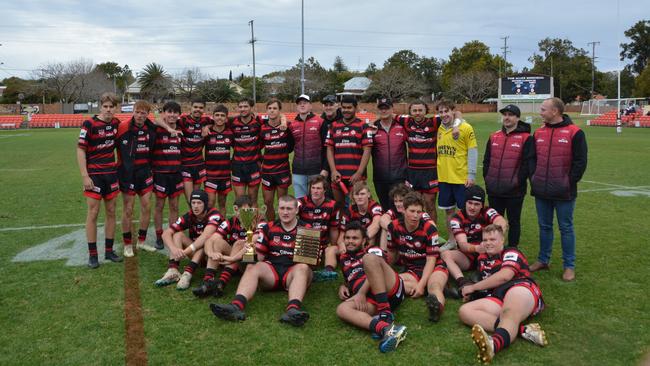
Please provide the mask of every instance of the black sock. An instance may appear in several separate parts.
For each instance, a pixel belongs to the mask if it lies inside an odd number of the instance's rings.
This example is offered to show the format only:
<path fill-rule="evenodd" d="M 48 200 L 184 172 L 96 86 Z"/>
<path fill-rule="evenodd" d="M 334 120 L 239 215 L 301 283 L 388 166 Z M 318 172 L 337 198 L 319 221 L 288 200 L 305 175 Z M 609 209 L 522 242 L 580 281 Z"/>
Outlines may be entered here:
<path fill-rule="evenodd" d="M 287 311 L 292 308 L 295 308 L 299 310 L 302 308 L 302 303 L 300 300 L 296 299 L 293 299 L 289 301 L 286 308 Z"/>
<path fill-rule="evenodd" d="M 234 298 L 231 303 L 232 304 L 236 306 L 241 310 L 244 310 L 247 304 L 247 300 L 246 297 L 240 294 L 237 294 Z"/>
<path fill-rule="evenodd" d="M 144 242 L 146 239 L 147 234 L 147 230 L 139 229 L 138 234 L 138 241 L 140 242 Z"/>
<path fill-rule="evenodd" d="M 335 268 L 334 267 L 330 265 L 326 265 L 324 269 L 326 271 L 334 272 L 335 270 Z"/>
<path fill-rule="evenodd" d="M 370 331 L 380 335 L 381 336 L 383 336 L 385 331 L 390 325 L 391 324 L 377 317 L 373 317 L 369 326 Z"/>
<path fill-rule="evenodd" d="M 123 232 L 122 235 L 124 245 L 131 245 L 132 243 L 132 236 L 131 232 Z"/>
<path fill-rule="evenodd" d="M 193 274 L 196 269 L 197 269 L 198 265 L 199 264 L 193 261 L 190 261 L 188 265 L 184 268 L 184 272 L 189 272 L 187 273 Z"/>
<path fill-rule="evenodd" d="M 226 267 L 222 272 L 219 279 L 224 283 L 224 285 L 228 283 L 232 277 L 233 273 L 234 275 L 235 270 L 229 267 Z"/>
<path fill-rule="evenodd" d="M 206 268 L 206 269 L 203 280 L 206 281 L 214 280 L 216 270 L 211 268 Z"/>
<path fill-rule="evenodd" d="M 114 240 L 113 238 L 106 238 L 105 241 L 105 253 L 109 253 L 113 252 L 113 248 Z"/>
<path fill-rule="evenodd" d="M 176 260 L 170 259 L 168 263 L 168 268 L 174 268 L 178 269 L 180 264 L 180 262 Z"/>
<path fill-rule="evenodd" d="M 510 336 L 507 330 L 503 328 L 497 328 L 492 336 L 493 343 L 494 347 L 494 352 L 496 353 L 508 347 L 510 343 Z"/>
<path fill-rule="evenodd" d="M 88 242 L 88 246 L 89 256 L 92 256 L 97 257 L 97 247 L 96 242 Z"/>

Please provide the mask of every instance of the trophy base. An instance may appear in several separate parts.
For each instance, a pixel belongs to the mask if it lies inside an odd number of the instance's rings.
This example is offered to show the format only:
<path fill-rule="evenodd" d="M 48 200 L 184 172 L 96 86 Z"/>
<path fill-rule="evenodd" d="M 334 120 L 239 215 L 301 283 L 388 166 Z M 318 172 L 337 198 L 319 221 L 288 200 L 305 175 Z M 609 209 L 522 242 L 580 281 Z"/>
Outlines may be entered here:
<path fill-rule="evenodd" d="M 242 263 L 253 263 L 257 262 L 257 257 L 255 253 L 245 253 L 242 259 Z"/>

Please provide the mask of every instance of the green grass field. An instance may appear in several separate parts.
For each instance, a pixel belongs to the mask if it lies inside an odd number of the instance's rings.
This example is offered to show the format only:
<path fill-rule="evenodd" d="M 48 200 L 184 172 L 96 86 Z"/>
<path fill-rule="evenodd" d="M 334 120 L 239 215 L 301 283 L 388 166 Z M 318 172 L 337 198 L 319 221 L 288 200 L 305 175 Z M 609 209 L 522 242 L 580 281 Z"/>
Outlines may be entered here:
<path fill-rule="evenodd" d="M 74 233 L 56 251 L 86 253 L 82 225 L 51 228 L 36 228 L 42 226 L 84 223 L 86 207 L 75 157 L 76 129 L 0 131 L 0 281 L 0 329 L 0 364 L 112 365 L 125 363 L 124 272 L 123 264 L 103 264 L 98 270 L 66 265 L 67 258 L 14 263 L 16 254 L 64 235 Z M 551 270 L 536 275 L 548 307 L 536 319 L 547 332 L 550 344 L 543 349 L 521 340 L 495 358 L 495 364 L 560 365 L 635 365 L 647 358 L 650 347 L 650 303 L 648 293 L 650 246 L 650 226 L 643 210 L 650 202 L 650 129 L 625 129 L 619 137 L 612 128 L 584 127 L 584 119 L 575 119 L 585 130 L 589 146 L 589 166 L 581 184 L 575 214 L 577 241 L 577 282 L 568 284 L 561 281 L 561 251 L 558 232 L 555 243 Z M 328 365 L 351 364 L 475 364 L 475 349 L 469 337 L 470 329 L 459 322 L 456 312 L 461 302 L 450 300 L 440 324 L 429 323 L 423 300 L 405 300 L 397 314 L 397 321 L 408 326 L 410 335 L 394 354 L 381 354 L 368 333 L 340 322 L 335 315 L 337 283 L 313 284 L 304 302 L 312 317 L 302 330 L 279 324 L 278 319 L 286 303 L 286 292 L 258 294 L 250 303 L 245 323 L 227 323 L 214 317 L 207 306 L 212 299 L 198 300 L 189 292 L 177 292 L 174 287 L 158 289 L 152 283 L 166 271 L 166 257 L 157 253 L 139 253 L 139 276 L 148 360 L 150 364 L 279 364 L 283 365 L 312 364 Z M 536 259 L 538 232 L 533 200 L 529 195 L 524 204 L 521 247 L 531 263 Z M 498 128 L 497 114 L 466 114 L 476 131 L 482 155 L 488 134 Z M 222 302 L 231 299 L 239 278 L 233 279 Z M 196 275 L 192 285 L 200 283 Z M 46 252 L 34 257 L 45 258 Z"/>

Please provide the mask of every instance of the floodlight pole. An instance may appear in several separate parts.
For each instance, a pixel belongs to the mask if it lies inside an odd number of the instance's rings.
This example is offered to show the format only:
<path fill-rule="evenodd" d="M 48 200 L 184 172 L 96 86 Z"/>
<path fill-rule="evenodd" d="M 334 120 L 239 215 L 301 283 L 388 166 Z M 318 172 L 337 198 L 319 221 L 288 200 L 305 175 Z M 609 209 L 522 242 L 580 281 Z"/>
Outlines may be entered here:
<path fill-rule="evenodd" d="M 620 57 L 618 57 L 617 78 L 617 113 L 616 128 L 616 132 L 619 136 L 622 132 L 621 115 L 621 108 L 620 104 L 621 98 L 621 62 Z M 617 35 L 620 28 L 620 0 L 617 0 Z M 619 55 L 620 55 L 620 36 L 619 34 L 617 43 L 619 46 Z"/>
<path fill-rule="evenodd" d="M 304 0 L 301 0 L 301 55 L 301 79 L 300 77 L 301 85 L 301 94 L 305 94 L 305 89 L 304 82 L 305 84 L 304 67 Z"/>
<path fill-rule="evenodd" d="M 595 46 L 601 43 L 599 41 L 595 41 L 593 42 L 588 42 L 588 45 L 592 45 L 592 78 L 591 93 L 591 97 L 593 98 L 595 91 L 595 62 L 596 58 L 595 53 Z"/>
<path fill-rule="evenodd" d="M 252 46 L 253 68 L 252 92 L 253 94 L 252 98 L 254 103 L 256 103 L 256 79 L 255 58 L 255 50 L 254 45 L 256 41 L 254 37 L 254 35 L 253 20 L 250 20 L 248 24 L 250 25 L 251 29 L 251 40 L 250 42 Z"/>

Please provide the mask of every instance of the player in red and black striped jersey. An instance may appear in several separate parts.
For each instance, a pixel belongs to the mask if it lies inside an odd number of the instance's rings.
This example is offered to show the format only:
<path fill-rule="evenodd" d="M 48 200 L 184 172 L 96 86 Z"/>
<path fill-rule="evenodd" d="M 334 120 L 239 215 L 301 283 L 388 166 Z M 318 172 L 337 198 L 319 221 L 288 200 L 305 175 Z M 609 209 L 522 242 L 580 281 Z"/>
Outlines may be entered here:
<path fill-rule="evenodd" d="M 190 197 L 191 209 L 163 232 L 163 241 L 169 252 L 169 260 L 168 269 L 161 279 L 156 281 L 155 285 L 159 287 L 168 285 L 177 282 L 177 290 L 186 290 L 190 285 L 192 277 L 204 255 L 204 247 L 208 239 L 214 234 L 224 218 L 217 210 L 208 206 L 208 197 L 206 192 L 202 190 L 195 190 Z M 189 258 L 190 262 L 184 269 L 182 276 L 178 269 L 182 258 Z M 188 236 L 183 232 L 188 229 Z"/>
<path fill-rule="evenodd" d="M 416 298 L 426 295 L 425 301 L 429 311 L 429 321 L 438 322 L 444 308 L 445 301 L 443 289 L 447 281 L 448 275 L 446 267 L 440 257 L 439 252 L 437 228 L 433 222 L 422 217 L 425 205 L 422 195 L 417 192 L 410 192 L 403 199 L 404 213 L 403 218 L 395 220 L 389 224 L 386 243 L 381 243 L 380 247 L 389 249 L 393 261 L 397 261 L 405 267 L 400 276 L 404 279 L 407 295 Z"/>
<path fill-rule="evenodd" d="M 258 256 L 261 261 L 247 267 L 240 281 L 234 298 L 230 304 L 210 304 L 211 310 L 216 316 L 226 320 L 245 320 L 244 310 L 248 301 L 255 293 L 258 286 L 264 290 L 277 290 L 283 288 L 287 290 L 289 295 L 289 301 L 285 312 L 279 320 L 295 326 L 302 326 L 309 318 L 309 314 L 302 309 L 302 301 L 312 278 L 312 271 L 309 266 L 303 263 L 294 263 L 293 258 L 295 241 L 298 225 L 298 204 L 296 199 L 290 196 L 282 196 L 278 202 L 278 212 L 279 220 L 269 224 L 263 224 L 258 231 L 258 237 L 256 247 Z"/>
<path fill-rule="evenodd" d="M 86 227 L 89 255 L 88 267 L 96 269 L 99 265 L 97 249 L 97 221 L 101 200 L 104 199 L 106 212 L 105 225 L 105 259 L 115 262 L 123 260 L 113 252 L 113 248 L 115 228 L 115 198 L 119 191 L 114 150 L 119 120 L 113 117 L 118 101 L 116 96 L 111 93 L 103 93 L 100 99 L 101 106 L 99 114 L 83 122 L 79 137 L 76 151 L 77 159 L 82 179 L 87 206 Z"/>
<path fill-rule="evenodd" d="M 515 248 L 504 249 L 505 232 L 500 225 L 492 224 L 485 227 L 483 231 L 483 243 L 479 245 L 485 250 L 479 257 L 479 265 L 484 277 L 479 283 L 465 285 L 461 290 L 465 299 L 469 299 L 478 291 L 488 291 L 488 296 L 463 304 L 459 310 L 459 318 L 466 324 L 472 326 L 472 338 L 479 350 L 478 357 L 480 362 L 489 363 L 496 353 L 506 348 L 519 336 L 541 346 L 545 346 L 547 342 L 545 333 L 537 323 L 521 324 L 524 320 L 541 312 L 545 308 L 540 288 L 531 277 L 526 257 Z M 494 333 L 489 337 L 486 331 Z"/>
<path fill-rule="evenodd" d="M 507 229 L 507 221 L 495 210 L 488 207 L 484 207 L 485 197 L 485 191 L 479 186 L 474 185 L 466 189 L 465 196 L 465 208 L 459 211 L 451 218 L 450 223 L 451 230 L 458 245 L 458 249 L 443 251 L 442 257 L 446 264 L 452 277 L 456 280 L 460 289 L 467 283 L 462 271 L 472 270 L 476 268 L 476 260 L 478 256 L 484 249 L 480 246 L 482 239 L 482 231 L 484 227 L 490 224 L 496 224 L 502 227 L 505 232 Z"/>
<path fill-rule="evenodd" d="M 213 118 L 214 124 L 207 129 L 208 133 L 205 137 L 205 161 L 207 173 L 207 179 L 205 183 L 205 189 L 208 194 L 211 207 L 216 201 L 221 212 L 226 212 L 226 202 L 228 193 L 231 191 L 231 151 L 234 140 L 234 136 L 231 130 L 227 127 L 228 117 L 228 110 L 226 106 L 218 104 L 213 111 Z"/>
<path fill-rule="evenodd" d="M 339 236 L 338 225 L 338 218 L 335 201 L 326 197 L 327 179 L 321 175 L 315 175 L 310 178 L 308 188 L 309 194 L 299 199 L 299 217 L 302 222 L 309 224 L 312 228 L 321 230 L 321 235 L 320 239 L 321 251 L 323 251 L 330 245 L 336 245 Z"/>
<path fill-rule="evenodd" d="M 281 112 L 282 106 L 279 100 L 272 98 L 267 103 L 267 117 L 263 119 L 263 123 L 261 133 L 261 146 L 264 150 L 261 167 L 261 180 L 263 191 L 263 199 L 266 206 L 266 217 L 269 222 L 275 220 L 274 203 L 276 191 L 278 197 L 286 195 L 291 182 L 291 174 L 289 164 L 289 154 L 293 151 L 294 141 L 290 129 L 281 129 Z"/>
<path fill-rule="evenodd" d="M 182 161 L 182 165 L 181 170 L 183 178 L 185 196 L 188 201 L 191 193 L 194 189 L 200 189 L 201 184 L 205 182 L 206 176 L 205 164 L 203 156 L 204 139 L 203 132 L 203 127 L 214 124 L 212 120 L 209 116 L 203 114 L 206 104 L 204 100 L 200 99 L 193 99 L 191 105 L 191 113 L 188 115 L 182 115 L 177 123 L 183 134 L 181 141 Z"/>
<path fill-rule="evenodd" d="M 246 250 L 246 235 L 247 231 L 243 228 L 239 219 L 239 210 L 252 207 L 252 202 L 249 196 L 244 195 L 236 198 L 233 207 L 235 215 L 229 219 L 222 221 L 216 231 L 207 241 L 205 245 L 205 252 L 207 260 L 206 272 L 203 278 L 203 283 L 198 287 L 192 290 L 195 296 L 200 297 L 211 295 L 219 297 L 223 294 L 223 290 L 235 273 L 239 271 L 239 263 Z M 218 266 L 225 266 L 219 278 L 215 278 L 216 273 Z"/>
<path fill-rule="evenodd" d="M 123 200 L 122 223 L 122 234 L 124 245 L 124 257 L 130 257 L 134 255 L 132 244 L 132 223 L 134 203 L 136 193 L 140 198 L 140 213 L 137 248 L 152 252 L 157 249 L 145 242 L 150 220 L 150 200 L 154 182 L 151 164 L 153 149 L 156 137 L 155 132 L 155 125 L 147 118 L 152 107 L 147 101 L 137 101 L 133 107 L 133 116 L 129 119 L 120 123 L 116 137 L 118 156 L 118 177 Z"/>
<path fill-rule="evenodd" d="M 169 200 L 169 208 L 168 223 L 170 225 L 176 221 L 178 217 L 178 207 L 179 197 L 183 190 L 183 184 L 180 170 L 181 164 L 181 139 L 180 134 L 171 134 L 164 128 L 159 126 L 156 130 L 156 138 L 153 150 L 153 158 L 152 162 L 154 178 L 154 190 L 156 198 L 156 204 L 154 212 L 154 222 L 156 237 L 156 249 L 163 249 L 162 232 L 163 212 L 166 200 Z M 181 106 L 172 100 L 163 105 L 162 112 L 162 120 L 175 132 L 177 127 L 177 122 L 181 112 Z"/>
<path fill-rule="evenodd" d="M 248 194 L 257 206 L 257 201 L 259 185 L 261 181 L 260 170 L 260 159 L 261 133 L 262 123 L 261 118 L 253 113 L 252 110 L 254 103 L 251 99 L 245 98 L 238 102 L 238 109 L 239 115 L 230 121 L 230 127 L 234 136 L 232 163 L 232 181 L 236 197 Z"/>
<path fill-rule="evenodd" d="M 386 261 L 384 253 L 381 249 L 374 247 L 364 249 L 367 245 L 366 231 L 360 222 L 354 221 L 348 225 L 343 235 L 346 248 L 346 252 L 341 254 L 340 258 L 345 283 L 339 287 L 339 298 L 344 301 L 338 305 L 336 312 L 341 319 L 355 326 L 366 329 L 382 338 L 379 349 L 383 352 L 393 351 L 403 339 L 390 331 L 400 330 L 405 337 L 405 327 L 393 324 L 394 312 L 404 299 L 404 282 Z M 387 340 L 391 337 L 397 337 L 396 344 L 392 345 Z"/>
<path fill-rule="evenodd" d="M 366 179 L 366 168 L 371 155 L 371 151 L 373 143 L 372 132 L 368 124 L 356 118 L 357 102 L 353 96 L 344 96 L 341 102 L 341 107 L 343 119 L 332 122 L 325 143 L 327 147 L 327 158 L 330 169 L 334 197 L 340 207 L 344 207 L 346 190 L 350 190 L 355 183 Z"/>

